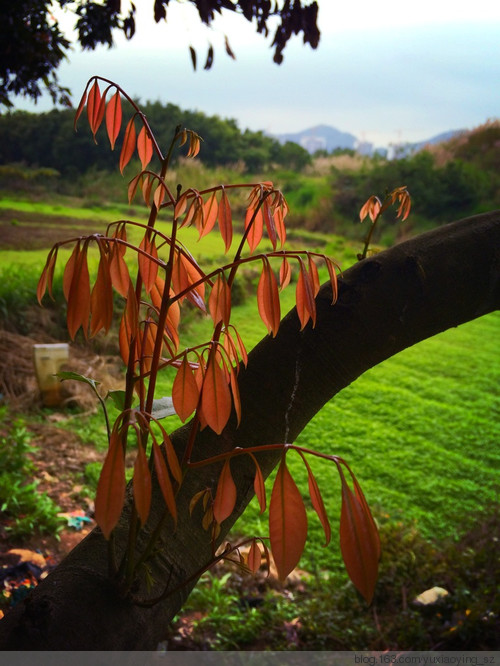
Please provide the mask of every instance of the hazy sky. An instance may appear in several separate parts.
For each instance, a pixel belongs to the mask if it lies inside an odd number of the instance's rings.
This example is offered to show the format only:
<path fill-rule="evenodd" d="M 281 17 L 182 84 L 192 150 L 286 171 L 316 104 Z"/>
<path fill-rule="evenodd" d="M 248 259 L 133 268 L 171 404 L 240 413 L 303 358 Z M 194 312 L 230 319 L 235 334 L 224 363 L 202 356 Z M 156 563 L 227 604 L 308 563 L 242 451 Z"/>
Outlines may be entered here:
<path fill-rule="evenodd" d="M 116 48 L 82 53 L 77 47 L 59 70 L 60 82 L 73 90 L 76 105 L 87 79 L 95 73 L 113 79 L 133 95 L 145 100 L 159 100 L 237 120 L 240 127 L 277 133 L 300 130 L 319 124 L 329 124 L 378 145 L 386 145 L 391 142 L 423 140 L 448 129 L 471 128 L 500 115 L 500 3 L 496 0 L 421 0 L 411 3 L 392 0 L 319 0 L 320 45 L 316 51 L 303 45 L 300 37 L 294 37 L 284 51 L 284 64 L 277 66 L 272 61 L 271 40 L 256 34 L 255 28 L 243 19 L 226 12 L 211 29 L 201 26 L 194 8 L 182 3 L 171 3 L 168 9 L 169 24 L 155 24 L 152 17 L 152 0 L 137 0 L 137 34 L 129 43 L 119 35 Z M 209 42 L 215 49 L 214 67 L 208 71 L 202 69 Z M 223 52 L 225 32 L 238 59 L 234 62 Z M 189 43 L 198 50 L 198 72 L 193 71 L 188 49 Z M 63 16 L 60 22 L 70 28 L 75 18 Z M 37 104 L 40 111 L 51 107 L 48 101 Z"/>

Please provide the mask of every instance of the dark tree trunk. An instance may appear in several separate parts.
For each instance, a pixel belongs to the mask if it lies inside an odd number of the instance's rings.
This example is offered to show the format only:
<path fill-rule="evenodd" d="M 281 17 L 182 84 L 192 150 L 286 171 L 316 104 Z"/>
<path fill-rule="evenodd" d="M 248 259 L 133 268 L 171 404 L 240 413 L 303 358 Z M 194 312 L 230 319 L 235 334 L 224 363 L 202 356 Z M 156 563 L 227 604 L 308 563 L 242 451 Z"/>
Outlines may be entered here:
<path fill-rule="evenodd" d="M 286 316 L 275 339 L 266 336 L 252 352 L 247 369 L 239 373 L 243 416 L 239 429 L 230 424 L 219 438 L 205 430 L 196 442 L 197 460 L 234 448 L 294 441 L 303 428 L 328 400 L 371 367 L 426 338 L 497 309 L 500 304 L 500 210 L 443 226 L 363 261 L 346 271 L 339 283 L 339 302 L 332 308 L 330 286 L 323 286 L 317 298 L 317 324 L 301 332 L 295 311 Z M 96 528 L 34 592 L 28 600 L 19 604 L 0 622 L 0 648 L 4 650 L 152 650 L 163 637 L 167 624 L 182 606 L 197 577 L 196 573 L 211 559 L 211 545 L 197 512 L 191 520 L 188 511 L 189 500 L 199 489 L 216 484 L 218 470 L 210 466 L 188 474 L 178 499 L 179 522 L 175 533 L 170 524 L 164 528 L 162 553 L 152 562 L 152 572 L 158 588 L 152 594 L 159 594 L 169 578 L 171 587 L 191 576 L 194 580 L 151 609 L 120 598 L 107 576 L 107 544 Z M 247 456 L 240 456 L 233 469 L 239 492 L 235 513 L 222 524 L 221 540 L 241 514 L 253 495 L 254 465 Z M 163 509 L 163 501 L 155 490 L 150 524 L 154 526 Z M 267 475 L 274 468 L 279 455 L 262 454 L 259 459 Z M 116 529 L 118 553 L 127 536 L 125 519 Z M 187 427 L 175 432 L 172 440 L 179 449 L 184 445 Z"/>

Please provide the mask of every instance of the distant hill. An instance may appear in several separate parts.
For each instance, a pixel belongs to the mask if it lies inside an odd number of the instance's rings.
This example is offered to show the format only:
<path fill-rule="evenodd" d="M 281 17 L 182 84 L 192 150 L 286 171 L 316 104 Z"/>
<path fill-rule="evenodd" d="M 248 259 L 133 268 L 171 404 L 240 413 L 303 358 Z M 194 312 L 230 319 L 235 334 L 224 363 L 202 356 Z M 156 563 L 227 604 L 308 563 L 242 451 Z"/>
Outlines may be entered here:
<path fill-rule="evenodd" d="M 282 144 L 290 141 L 298 144 L 312 154 L 319 150 L 333 151 L 337 149 L 352 149 L 366 155 L 372 154 L 375 149 L 372 143 L 362 142 L 353 134 L 341 131 L 331 126 L 325 125 L 319 125 L 297 132 L 271 135 Z M 388 151 L 389 155 L 401 157 L 412 154 L 429 145 L 435 145 L 449 140 L 465 132 L 462 128 L 461 130 L 451 130 L 441 133 L 423 141 L 412 143 L 405 143 L 398 146 L 392 145 Z"/>
<path fill-rule="evenodd" d="M 338 148 L 355 149 L 358 143 L 357 137 L 352 134 L 341 131 L 333 127 L 325 125 L 320 125 L 294 133 L 272 135 L 282 144 L 288 141 L 294 142 L 300 145 L 312 154 L 318 150 L 326 150 L 330 152 Z"/>

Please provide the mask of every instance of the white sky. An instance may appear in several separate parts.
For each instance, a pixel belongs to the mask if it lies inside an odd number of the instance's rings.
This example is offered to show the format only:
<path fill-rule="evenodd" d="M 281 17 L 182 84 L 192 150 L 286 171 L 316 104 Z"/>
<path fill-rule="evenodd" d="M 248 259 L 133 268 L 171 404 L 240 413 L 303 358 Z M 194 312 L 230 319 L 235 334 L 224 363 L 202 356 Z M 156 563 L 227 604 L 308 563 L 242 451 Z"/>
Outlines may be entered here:
<path fill-rule="evenodd" d="M 328 124 L 378 145 L 386 145 L 391 142 L 424 140 L 449 129 L 471 128 L 500 115 L 500 2 L 493 0 L 415 0 L 409 3 L 392 0 L 319 0 L 320 45 L 316 51 L 302 44 L 301 36 L 292 38 L 284 52 L 284 63 L 280 66 L 273 64 L 270 43 L 242 18 L 226 12 L 208 29 L 200 24 L 195 8 L 189 4 L 171 2 L 167 10 L 169 22 L 155 25 L 152 15 L 152 0 L 136 0 L 137 33 L 130 42 L 118 36 L 116 48 L 82 53 L 76 48 L 59 71 L 60 82 L 72 89 L 76 103 L 88 78 L 95 73 L 114 80 L 132 95 L 144 100 L 157 100 L 237 120 L 240 127 L 277 133 L 301 130 L 319 124 Z M 215 47 L 214 65 L 210 71 L 204 71 L 203 66 L 209 42 Z M 198 71 L 193 73 L 188 48 L 190 44 L 198 51 Z M 225 32 L 238 60 L 232 61 L 224 52 Z M 44 110 L 50 107 L 50 101 L 45 101 L 32 108 L 24 102 L 18 107 Z M 61 17 L 61 25 L 71 28 L 75 17 Z"/>

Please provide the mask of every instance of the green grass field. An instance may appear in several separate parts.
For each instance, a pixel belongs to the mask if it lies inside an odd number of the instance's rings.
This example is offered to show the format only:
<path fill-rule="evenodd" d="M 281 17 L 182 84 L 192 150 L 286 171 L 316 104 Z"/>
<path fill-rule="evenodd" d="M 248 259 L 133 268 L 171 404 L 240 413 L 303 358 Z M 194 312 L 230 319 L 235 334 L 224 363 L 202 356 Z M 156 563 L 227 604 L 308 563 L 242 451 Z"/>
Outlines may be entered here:
<path fill-rule="evenodd" d="M 350 464 L 364 490 L 368 501 L 380 519 L 415 523 L 427 537 L 448 537 L 460 534 L 475 521 L 478 515 L 499 502 L 500 482 L 500 361 L 498 350 L 500 335 L 500 313 L 496 312 L 420 343 L 366 373 L 327 404 L 300 435 L 298 443 L 322 452 L 340 455 Z M 334 537 L 329 547 L 324 549 L 322 529 L 314 513 L 310 512 L 308 544 L 300 565 L 307 570 L 340 568 L 337 533 L 340 508 L 340 485 L 334 468 L 313 460 L 313 465 L 332 523 Z M 234 318 L 249 349 L 267 332 L 256 313 L 255 296 L 249 296 L 234 312 Z M 346 268 L 353 260 L 357 248 L 339 238 L 309 235 L 305 240 L 311 250 L 315 241 Z M 12 266 L 42 266 L 46 252 L 25 252 L 0 250 L 1 272 L 6 276 Z M 214 235 L 197 245 L 193 232 L 187 229 L 185 239 L 197 256 L 210 264 L 222 254 L 221 242 Z M 238 534 L 267 534 L 267 515 L 261 516 L 253 502 L 237 525 Z M 104 430 L 97 416 L 84 421 L 72 419 L 65 425 L 77 429 L 84 439 L 105 443 Z M 210 326 L 195 317 L 184 332 L 184 342 L 189 345 L 206 338 Z M 291 469 L 305 493 L 307 484 L 303 465 L 297 455 L 291 453 L 289 459 Z M 166 376 L 159 381 L 158 396 L 169 394 L 172 379 Z M 90 213 L 100 219 L 113 219 L 118 209 Z M 293 305 L 293 289 L 283 297 L 283 314 Z M 70 214 L 60 205 L 57 215 Z M 175 417 L 168 428 L 174 429 Z M 72 208 L 72 218 L 79 217 Z"/>

